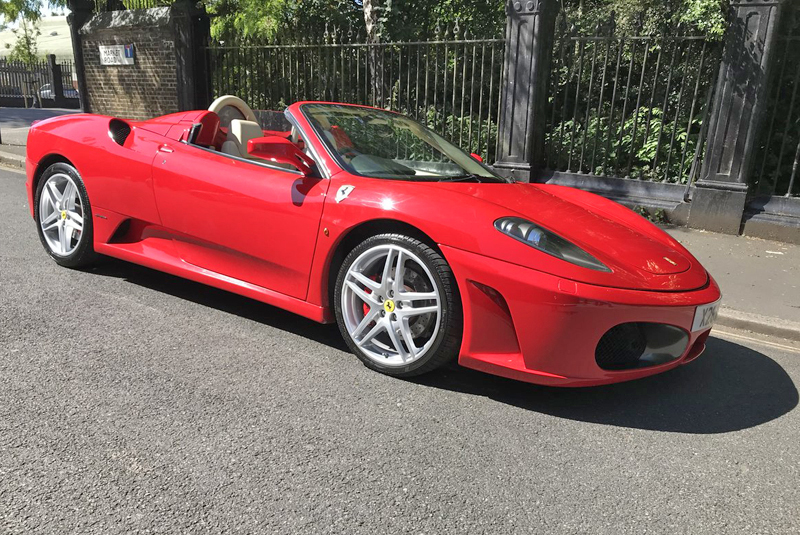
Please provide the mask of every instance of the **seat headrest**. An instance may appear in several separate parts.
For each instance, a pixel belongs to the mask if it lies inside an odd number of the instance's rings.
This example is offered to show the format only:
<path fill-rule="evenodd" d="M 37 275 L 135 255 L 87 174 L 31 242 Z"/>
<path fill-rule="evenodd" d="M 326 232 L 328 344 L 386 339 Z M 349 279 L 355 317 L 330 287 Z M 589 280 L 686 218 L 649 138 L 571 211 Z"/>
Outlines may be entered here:
<path fill-rule="evenodd" d="M 200 131 L 195 141 L 195 144 L 207 147 L 214 146 L 220 124 L 220 118 L 215 112 L 207 112 L 202 115 L 198 121 L 201 125 Z"/>
<path fill-rule="evenodd" d="M 231 122 L 227 140 L 236 142 L 239 148 L 242 157 L 248 157 L 247 148 L 247 144 L 250 139 L 259 138 L 264 136 L 263 131 L 258 123 L 250 121 L 240 120 L 232 120 Z"/>

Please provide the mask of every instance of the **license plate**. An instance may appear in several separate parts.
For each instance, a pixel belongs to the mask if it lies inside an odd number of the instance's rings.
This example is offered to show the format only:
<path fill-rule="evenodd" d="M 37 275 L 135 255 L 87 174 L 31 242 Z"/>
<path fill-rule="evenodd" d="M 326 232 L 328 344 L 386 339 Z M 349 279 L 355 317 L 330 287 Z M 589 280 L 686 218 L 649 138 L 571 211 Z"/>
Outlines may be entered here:
<path fill-rule="evenodd" d="M 717 317 L 720 308 L 721 300 L 716 301 L 716 302 L 696 307 L 692 328 L 692 332 L 696 332 L 706 330 L 712 327 Z"/>

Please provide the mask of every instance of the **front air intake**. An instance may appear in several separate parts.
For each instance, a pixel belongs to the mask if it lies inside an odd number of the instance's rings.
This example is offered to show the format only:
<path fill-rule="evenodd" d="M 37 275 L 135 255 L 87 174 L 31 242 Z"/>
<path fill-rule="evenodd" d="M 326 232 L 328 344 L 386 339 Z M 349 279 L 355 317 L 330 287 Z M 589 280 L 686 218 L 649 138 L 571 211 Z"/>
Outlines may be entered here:
<path fill-rule="evenodd" d="M 124 144 L 131 132 L 131 127 L 124 121 L 117 119 L 111 119 L 109 126 L 109 137 L 120 146 L 124 146 Z"/>
<path fill-rule="evenodd" d="M 647 346 L 647 343 L 639 323 L 625 323 L 617 326 L 609 330 L 600 340 L 596 349 L 596 361 L 601 368 L 610 370 L 615 369 L 623 369 L 636 367 L 640 358 Z"/>
<path fill-rule="evenodd" d="M 598 366 L 605 370 L 623 370 L 641 368 L 664 364 L 679 358 L 686 350 L 689 339 L 688 333 L 677 327 L 663 324 L 641 322 L 620 324 L 608 330 L 600 340 L 596 348 L 595 355 Z"/>

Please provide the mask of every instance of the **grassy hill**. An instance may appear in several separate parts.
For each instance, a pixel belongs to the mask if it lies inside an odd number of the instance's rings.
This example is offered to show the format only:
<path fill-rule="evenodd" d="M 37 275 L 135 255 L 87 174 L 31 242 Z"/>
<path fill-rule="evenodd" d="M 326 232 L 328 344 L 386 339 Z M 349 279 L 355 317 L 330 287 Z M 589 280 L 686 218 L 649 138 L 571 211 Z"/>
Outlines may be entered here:
<path fill-rule="evenodd" d="M 69 27 L 66 20 L 66 16 L 50 16 L 41 18 L 39 26 L 41 34 L 38 38 L 38 54 L 42 56 L 49 54 L 55 54 L 59 61 L 73 59 L 73 53 Z M 9 29 L 0 32 L 0 57 L 7 56 L 10 52 L 16 41 L 16 35 Z"/>

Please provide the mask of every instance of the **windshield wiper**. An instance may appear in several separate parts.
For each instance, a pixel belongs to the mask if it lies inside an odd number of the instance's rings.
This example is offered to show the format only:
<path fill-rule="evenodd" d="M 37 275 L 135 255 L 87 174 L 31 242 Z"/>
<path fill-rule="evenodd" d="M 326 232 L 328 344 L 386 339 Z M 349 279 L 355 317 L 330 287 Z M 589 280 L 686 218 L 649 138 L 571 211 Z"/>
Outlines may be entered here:
<path fill-rule="evenodd" d="M 440 181 L 447 182 L 463 182 L 474 181 L 479 183 L 490 182 L 501 182 L 501 179 L 497 179 L 493 177 L 484 177 L 474 174 L 464 174 L 466 175 L 461 175 L 449 177 L 442 177 Z"/>

